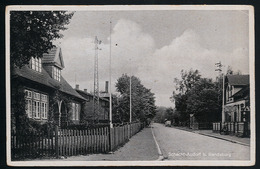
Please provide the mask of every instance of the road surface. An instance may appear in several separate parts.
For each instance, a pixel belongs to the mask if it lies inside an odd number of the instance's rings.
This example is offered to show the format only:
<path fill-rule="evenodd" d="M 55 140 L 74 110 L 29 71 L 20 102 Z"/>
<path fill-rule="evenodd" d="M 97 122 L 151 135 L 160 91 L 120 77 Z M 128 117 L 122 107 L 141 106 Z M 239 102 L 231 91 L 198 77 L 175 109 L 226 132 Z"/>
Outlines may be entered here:
<path fill-rule="evenodd" d="M 230 142 L 223 140 L 210 137 L 178 129 L 171 127 L 166 127 L 162 124 L 154 123 L 152 125 L 152 129 L 154 133 L 155 138 L 163 155 L 165 160 L 250 160 L 250 147 Z"/>

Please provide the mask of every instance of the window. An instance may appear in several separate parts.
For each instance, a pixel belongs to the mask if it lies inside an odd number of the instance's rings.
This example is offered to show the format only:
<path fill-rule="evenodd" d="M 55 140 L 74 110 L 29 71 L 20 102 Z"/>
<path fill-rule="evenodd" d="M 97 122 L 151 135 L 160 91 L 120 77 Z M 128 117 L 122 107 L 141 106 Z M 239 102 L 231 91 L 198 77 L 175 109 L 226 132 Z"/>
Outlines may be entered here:
<path fill-rule="evenodd" d="M 56 80 L 60 81 L 61 71 L 60 69 L 54 66 L 53 69 L 53 78 Z"/>
<path fill-rule="evenodd" d="M 232 102 L 234 98 L 232 97 L 233 93 L 232 91 L 234 90 L 234 87 L 230 85 L 228 85 L 227 87 L 227 91 L 226 95 L 227 93 L 226 98 L 227 102 Z"/>
<path fill-rule="evenodd" d="M 25 90 L 26 108 L 26 112 L 28 116 L 28 118 L 41 119 L 47 119 L 48 107 L 48 96 L 44 94 L 41 94 L 41 93 L 28 90 Z"/>
<path fill-rule="evenodd" d="M 41 113 L 42 119 L 47 119 L 47 95 L 41 94 Z"/>
<path fill-rule="evenodd" d="M 79 120 L 80 112 L 80 105 L 76 103 L 72 103 L 72 120 Z"/>
<path fill-rule="evenodd" d="M 72 111 L 72 120 L 75 120 L 75 103 L 72 103 L 71 107 Z"/>
<path fill-rule="evenodd" d="M 75 116 L 75 120 L 79 120 L 79 105 L 77 104 L 75 104 L 75 113 L 76 111 Z"/>
<path fill-rule="evenodd" d="M 43 103 L 42 101 L 41 106 L 41 110 L 42 114 L 40 115 L 42 115 L 42 119 L 47 119 L 47 103 Z"/>
<path fill-rule="evenodd" d="M 39 119 L 40 117 L 40 102 L 38 101 L 33 101 L 33 106 L 34 118 Z"/>
<path fill-rule="evenodd" d="M 28 98 L 32 98 L 32 92 L 27 90 L 25 90 L 25 97 Z"/>
<path fill-rule="evenodd" d="M 228 97 L 231 97 L 233 95 L 234 87 L 235 86 L 230 86 L 229 84 L 228 89 Z"/>
<path fill-rule="evenodd" d="M 42 69 L 41 58 L 36 58 L 32 57 L 31 62 L 31 68 L 36 71 L 38 72 L 42 72 Z"/>
<path fill-rule="evenodd" d="M 31 117 L 32 119 L 32 100 L 26 99 L 26 113 L 30 119 Z"/>
<path fill-rule="evenodd" d="M 46 102 L 47 100 L 47 95 L 41 94 L 41 100 Z"/>
<path fill-rule="evenodd" d="M 34 92 L 34 99 L 36 100 L 40 100 L 40 94 L 36 92 Z"/>

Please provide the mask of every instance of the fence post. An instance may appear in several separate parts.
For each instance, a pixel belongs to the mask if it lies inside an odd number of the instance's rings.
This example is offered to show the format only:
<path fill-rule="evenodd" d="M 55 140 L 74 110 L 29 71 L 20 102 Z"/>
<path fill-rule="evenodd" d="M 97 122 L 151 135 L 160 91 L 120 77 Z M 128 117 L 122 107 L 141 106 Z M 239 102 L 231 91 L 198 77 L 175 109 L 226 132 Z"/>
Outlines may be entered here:
<path fill-rule="evenodd" d="M 59 151 L 58 138 L 58 127 L 56 124 L 55 129 L 55 148 L 56 154 L 56 158 L 59 158 Z"/>
<path fill-rule="evenodd" d="M 112 130 L 111 127 L 108 127 L 108 132 L 109 140 L 108 138 L 109 146 L 109 151 L 112 151 L 112 138 L 111 134 Z"/>
<path fill-rule="evenodd" d="M 129 139 L 129 125 L 128 122 L 126 126 L 127 128 L 127 137 L 126 135 L 128 141 Z"/>
<path fill-rule="evenodd" d="M 132 123 L 130 123 L 130 139 L 132 136 Z"/>

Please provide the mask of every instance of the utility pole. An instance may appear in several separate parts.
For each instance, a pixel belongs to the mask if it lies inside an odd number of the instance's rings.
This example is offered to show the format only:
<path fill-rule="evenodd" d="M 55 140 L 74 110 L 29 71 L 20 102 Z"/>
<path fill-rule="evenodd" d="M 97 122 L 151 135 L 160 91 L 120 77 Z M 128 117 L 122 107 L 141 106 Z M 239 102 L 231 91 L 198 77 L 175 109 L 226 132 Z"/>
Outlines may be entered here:
<path fill-rule="evenodd" d="M 129 86 L 129 103 L 130 101 L 129 106 L 129 123 L 132 123 L 132 69 L 131 58 L 130 61 L 130 65 L 129 63 L 130 67 L 130 73 L 129 77 L 130 75 Z M 118 44 L 115 45 L 118 46 Z M 127 50 L 126 47 L 125 49 Z"/>
<path fill-rule="evenodd" d="M 98 121 L 99 109 L 99 86 L 98 69 L 98 50 L 99 50 L 101 49 L 97 46 L 102 43 L 101 42 L 100 39 L 99 41 L 96 35 L 95 40 L 95 48 L 94 65 L 94 86 L 93 103 L 93 112 L 94 116 L 93 119 L 94 121 Z"/>
<path fill-rule="evenodd" d="M 130 117 L 129 121 L 131 125 L 132 122 L 132 77 L 130 74 L 130 116 L 129 119 Z"/>
<path fill-rule="evenodd" d="M 109 148 L 111 153 L 113 149 L 113 145 L 112 141 L 114 136 L 112 119 L 112 98 L 111 83 L 111 73 L 112 75 L 111 71 L 112 67 L 111 69 L 111 38 L 112 40 L 111 33 L 111 23 L 112 23 L 110 19 L 110 43 L 109 58 L 109 126 L 110 124 L 109 131 Z"/>
<path fill-rule="evenodd" d="M 222 73 L 222 67 L 224 67 L 224 66 L 220 61 L 217 63 L 215 63 L 215 66 L 218 67 L 214 70 L 217 71 L 218 71 L 220 75 L 222 74 L 222 123 L 226 122 L 225 121 L 225 116 L 224 107 L 224 103 L 225 97 L 224 99 L 225 93 L 225 78 L 224 73 Z"/>
<path fill-rule="evenodd" d="M 109 64 L 109 105 L 110 103 L 109 110 L 109 118 L 110 128 L 113 128 L 112 119 L 112 98 L 111 83 L 111 23 L 112 23 L 110 20 L 110 49 Z"/>

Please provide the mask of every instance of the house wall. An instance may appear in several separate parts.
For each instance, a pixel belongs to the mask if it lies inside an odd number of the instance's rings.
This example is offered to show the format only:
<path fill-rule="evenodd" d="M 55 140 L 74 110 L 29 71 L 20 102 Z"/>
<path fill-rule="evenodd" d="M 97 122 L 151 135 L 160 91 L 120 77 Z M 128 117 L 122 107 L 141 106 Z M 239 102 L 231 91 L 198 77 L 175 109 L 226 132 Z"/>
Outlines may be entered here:
<path fill-rule="evenodd" d="M 244 96 L 240 96 L 242 97 L 233 97 L 233 101 L 225 104 L 225 113 L 227 118 L 226 118 L 225 122 L 244 122 L 243 118 L 243 111 L 244 107 L 249 106 L 249 100 L 247 100 L 248 98 Z M 237 87 L 235 88 L 234 89 L 235 94 L 236 93 L 243 89 L 241 88 L 243 87 Z M 246 122 L 249 120 L 245 120 Z M 249 96 L 249 93 L 248 94 Z"/>
<path fill-rule="evenodd" d="M 234 96 L 234 95 L 242 90 L 246 89 L 247 85 L 241 85 L 237 84 L 233 86 L 232 95 L 228 95 L 228 88 L 230 85 L 228 81 L 228 78 L 226 78 L 224 97 L 225 99 L 224 104 L 225 102 L 224 109 L 224 113 L 222 113 L 222 122 L 220 123 L 214 123 L 213 125 L 214 129 L 213 130 L 217 131 L 222 130 L 227 123 L 229 127 L 230 125 L 230 132 L 232 133 L 236 133 L 240 130 L 238 126 L 242 126 L 241 130 L 243 135 L 247 135 L 248 131 L 250 131 L 250 128 L 246 126 L 250 126 L 250 112 L 246 111 L 244 111 L 244 108 L 248 106 L 250 107 L 249 92 L 248 90 L 248 93 L 243 92 L 243 94 L 238 96 L 239 95 Z M 244 130 L 243 132 L 242 129 Z"/>
<path fill-rule="evenodd" d="M 93 120 L 94 116 L 93 111 L 93 100 L 90 100 L 86 102 L 85 103 L 83 107 L 83 111 L 82 109 L 83 113 L 82 115 L 83 115 L 82 119 L 86 120 L 84 121 L 89 121 Z"/>
<path fill-rule="evenodd" d="M 108 102 L 106 101 L 104 101 L 100 99 L 99 102 L 99 113 L 95 115 L 94 116 L 93 110 L 93 97 L 91 97 L 90 100 L 85 103 L 84 106 L 83 114 L 86 116 L 85 120 L 89 121 L 93 120 L 94 117 L 95 117 L 99 120 L 103 121 L 104 120 L 108 120 L 108 115 L 109 111 Z"/>
<path fill-rule="evenodd" d="M 38 122 L 41 124 L 43 124 L 49 121 L 54 120 L 54 124 L 64 127 L 73 124 L 79 124 L 81 119 L 81 115 L 82 101 L 78 99 L 72 98 L 68 95 L 66 94 L 62 94 L 61 99 L 54 102 L 53 97 L 55 97 L 55 90 L 51 88 L 49 88 L 43 85 L 28 80 L 22 79 L 17 79 L 16 81 L 12 81 L 12 84 L 17 83 L 19 83 L 23 91 L 28 90 L 34 92 L 36 92 L 42 94 L 47 95 L 47 107 L 46 105 L 47 113 L 47 119 L 41 118 L 36 118 L 34 117 L 35 111 L 33 111 L 33 107 L 31 108 L 32 112 L 32 117 L 29 118 L 34 120 Z M 75 103 L 79 104 L 79 118 L 78 120 L 72 119 L 71 112 L 72 112 L 71 107 L 67 101 L 65 101 L 65 99 L 70 97 L 71 101 Z M 15 95 L 14 90 L 12 90 L 12 94 Z M 60 111 L 59 109 L 59 103 L 61 103 Z M 40 112 L 42 110 L 41 106 L 40 108 Z M 59 110 L 60 112 L 62 114 L 59 114 Z M 38 101 L 41 103 L 41 100 Z M 32 100 L 34 100 L 33 97 Z"/>
<path fill-rule="evenodd" d="M 16 68 L 12 75 L 12 84 L 17 83 L 23 88 L 28 90 L 27 93 L 36 92 L 35 97 L 27 96 L 25 105 L 30 105 L 26 107 L 31 111 L 27 111 L 28 117 L 34 120 L 41 122 L 53 121 L 60 126 L 64 124 L 76 123 L 78 124 L 80 121 L 80 115 L 82 104 L 85 99 L 81 97 L 74 90 L 64 79 L 60 82 L 61 76 L 61 70 L 64 66 L 63 60 L 60 48 L 55 48 L 48 54 L 44 54 L 42 59 L 39 59 L 39 64 L 32 64 L 36 63 L 35 59 L 31 60 L 32 66 L 26 65 L 21 68 Z M 76 116 L 71 116 L 70 112 L 73 112 L 69 105 L 71 101 L 77 104 L 76 108 L 78 112 L 77 118 L 72 118 Z M 54 70 L 57 70 L 53 77 L 53 65 L 60 67 Z M 59 57 L 56 57 L 58 51 Z M 47 110 L 47 119 L 45 113 Z M 43 114 L 43 118 L 39 117 Z M 15 91 L 12 86 L 12 91 Z M 46 94 L 47 96 L 47 102 L 46 99 Z"/>
<path fill-rule="evenodd" d="M 230 120 L 228 117 L 226 121 L 227 122 L 242 122 L 243 120 L 243 116 L 242 111 L 243 107 L 248 106 L 249 106 L 249 102 L 245 100 L 241 100 L 239 101 L 230 103 L 225 105 L 226 109 L 225 111 L 226 115 L 230 114 L 231 115 Z"/>
<path fill-rule="evenodd" d="M 73 100 L 68 104 L 70 104 L 69 115 L 68 113 L 68 118 L 72 123 L 73 124 L 79 124 L 82 119 L 81 120 L 82 116 L 81 117 L 82 109 L 82 105 L 79 101 Z"/>
<path fill-rule="evenodd" d="M 50 114 L 49 106 L 50 108 L 50 99 L 51 95 L 53 92 L 47 88 L 42 85 L 26 80 L 22 79 L 17 79 L 13 81 L 12 80 L 12 84 L 17 83 L 19 83 L 20 89 L 21 90 L 25 92 L 26 90 L 30 91 L 32 96 L 30 97 L 25 98 L 25 100 L 31 100 L 31 109 L 32 115 L 30 118 L 42 124 L 47 122 L 48 121 L 50 117 L 49 112 Z M 35 118 L 36 109 L 35 111 L 33 108 L 34 105 L 33 101 L 35 101 L 39 102 L 39 105 L 37 107 L 39 106 L 40 116 L 39 118 Z M 43 118 L 42 115 L 42 104 L 40 103 L 47 103 L 46 108 L 47 114 L 47 118 Z M 34 98 L 34 92 L 39 93 L 40 95 L 40 99 L 38 99 Z M 45 101 L 42 100 L 41 95 L 42 94 L 47 96 L 47 100 Z M 19 90 L 17 88 L 16 90 L 12 90 L 12 95 L 15 95 L 13 96 L 14 98 L 16 94 L 15 92 Z M 26 108 L 26 104 L 25 102 L 25 106 Z M 28 111 L 27 109 L 28 107 L 25 109 Z"/>

